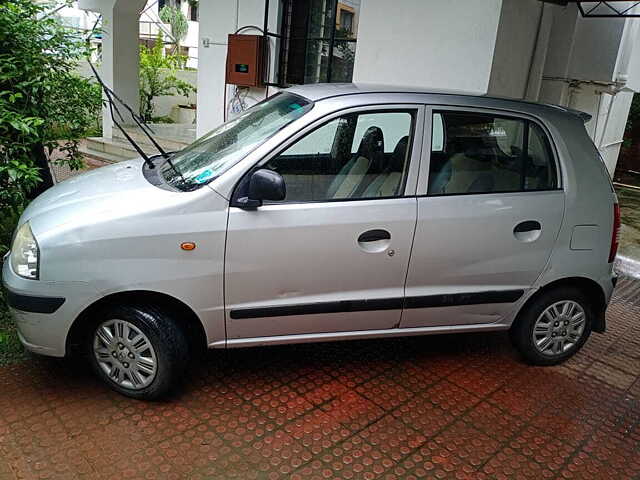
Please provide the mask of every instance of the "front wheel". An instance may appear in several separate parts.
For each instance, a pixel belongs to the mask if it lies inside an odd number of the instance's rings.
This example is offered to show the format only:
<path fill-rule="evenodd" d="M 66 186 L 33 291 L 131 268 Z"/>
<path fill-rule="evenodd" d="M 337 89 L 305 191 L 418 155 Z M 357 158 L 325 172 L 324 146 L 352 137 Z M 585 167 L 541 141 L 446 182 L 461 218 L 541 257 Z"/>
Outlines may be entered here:
<path fill-rule="evenodd" d="M 147 400 L 157 399 L 167 394 L 174 387 L 184 371 L 188 356 L 188 346 L 185 334 L 177 325 L 175 321 L 163 312 L 151 306 L 112 306 L 97 314 L 97 319 L 86 340 L 91 363 L 98 376 L 113 389 L 129 397 Z"/>
<path fill-rule="evenodd" d="M 537 365 L 554 365 L 564 361 L 579 351 L 590 335 L 593 322 L 593 312 L 587 297 L 578 289 L 571 287 L 562 287 L 542 293 L 521 311 L 511 330 L 511 337 L 514 344 L 528 362 Z"/>

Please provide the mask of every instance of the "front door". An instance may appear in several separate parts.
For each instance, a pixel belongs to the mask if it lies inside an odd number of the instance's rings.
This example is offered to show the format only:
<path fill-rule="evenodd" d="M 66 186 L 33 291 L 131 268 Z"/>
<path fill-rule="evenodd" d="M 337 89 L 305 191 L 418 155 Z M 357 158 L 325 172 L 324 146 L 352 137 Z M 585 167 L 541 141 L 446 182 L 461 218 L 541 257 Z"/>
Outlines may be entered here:
<path fill-rule="evenodd" d="M 515 304 L 534 283 L 543 270 L 549 258 L 560 228 L 564 210 L 564 193 L 560 187 L 559 172 L 549 138 L 544 128 L 533 120 L 484 111 L 453 109 L 441 110 L 428 111 L 424 157 L 429 160 L 421 172 L 418 190 L 418 219 L 412 257 L 407 279 L 405 307 L 401 327 L 414 327 L 497 323 L 513 310 Z"/>
<path fill-rule="evenodd" d="M 228 339 L 392 328 L 400 323 L 405 282 L 416 219 L 415 189 L 421 145 L 423 109 L 413 106 L 350 109 L 326 119 L 300 133 L 277 153 L 258 166 L 281 173 L 285 181 L 287 192 L 285 201 L 268 203 L 253 211 L 230 206 L 225 263 L 225 302 Z M 414 141 L 415 132 L 420 132 L 418 140 Z"/>

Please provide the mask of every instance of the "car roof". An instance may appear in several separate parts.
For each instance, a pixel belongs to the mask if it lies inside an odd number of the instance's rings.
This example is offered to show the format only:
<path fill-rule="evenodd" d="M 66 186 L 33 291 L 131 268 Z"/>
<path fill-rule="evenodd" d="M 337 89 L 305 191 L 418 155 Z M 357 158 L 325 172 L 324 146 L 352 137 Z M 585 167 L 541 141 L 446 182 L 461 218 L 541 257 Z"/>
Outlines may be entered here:
<path fill-rule="evenodd" d="M 579 116 L 585 123 L 591 119 L 590 114 L 556 105 L 533 102 L 506 97 L 494 96 L 475 92 L 447 89 L 438 89 L 367 83 L 317 83 L 290 87 L 286 91 L 302 96 L 314 102 L 336 97 L 378 93 L 383 94 L 415 94 L 448 95 L 459 97 L 467 97 L 476 99 L 486 99 L 488 104 L 492 100 L 507 101 L 526 106 L 546 107 L 556 112 L 560 111 Z"/>

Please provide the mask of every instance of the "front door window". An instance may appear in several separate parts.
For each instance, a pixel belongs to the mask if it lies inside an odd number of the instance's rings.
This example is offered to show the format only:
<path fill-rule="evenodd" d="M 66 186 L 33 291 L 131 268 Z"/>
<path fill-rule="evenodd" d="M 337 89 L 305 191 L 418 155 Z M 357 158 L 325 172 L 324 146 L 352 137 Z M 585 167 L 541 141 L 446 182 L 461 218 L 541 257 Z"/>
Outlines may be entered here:
<path fill-rule="evenodd" d="M 265 167 L 280 173 L 284 177 L 287 193 L 284 202 L 293 203 L 375 198 L 390 198 L 402 196 L 408 171 L 410 147 L 415 113 L 410 111 L 388 111 L 347 114 L 330 121 L 307 135 L 268 162 Z"/>

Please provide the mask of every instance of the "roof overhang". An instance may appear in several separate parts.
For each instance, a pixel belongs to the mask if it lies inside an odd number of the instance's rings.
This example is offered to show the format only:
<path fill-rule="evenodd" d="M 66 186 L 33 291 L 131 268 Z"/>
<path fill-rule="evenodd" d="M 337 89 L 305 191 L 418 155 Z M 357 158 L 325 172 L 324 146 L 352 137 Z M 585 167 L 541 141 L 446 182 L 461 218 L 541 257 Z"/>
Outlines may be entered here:
<path fill-rule="evenodd" d="M 571 3 L 576 4 L 582 16 L 586 18 L 635 18 L 640 17 L 640 1 L 636 0 L 609 0 L 595 1 L 573 0 L 541 0 L 542 2 L 565 6 Z"/>

